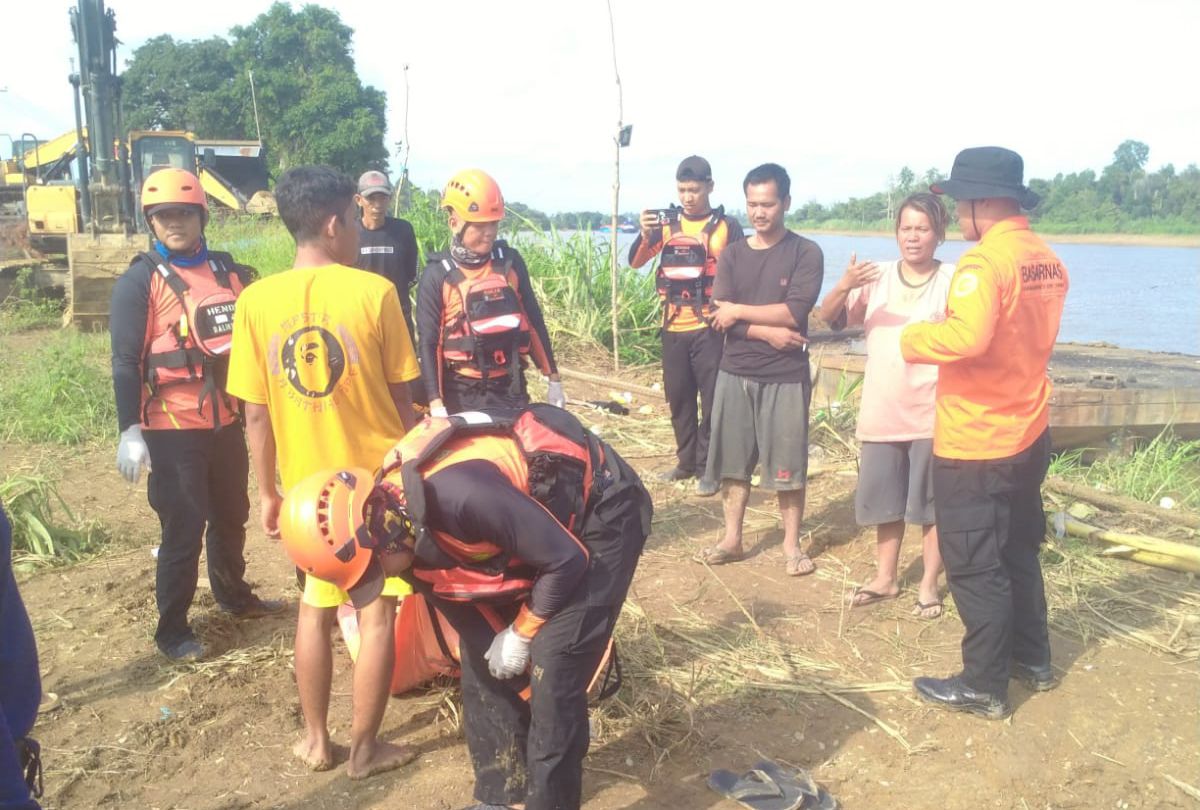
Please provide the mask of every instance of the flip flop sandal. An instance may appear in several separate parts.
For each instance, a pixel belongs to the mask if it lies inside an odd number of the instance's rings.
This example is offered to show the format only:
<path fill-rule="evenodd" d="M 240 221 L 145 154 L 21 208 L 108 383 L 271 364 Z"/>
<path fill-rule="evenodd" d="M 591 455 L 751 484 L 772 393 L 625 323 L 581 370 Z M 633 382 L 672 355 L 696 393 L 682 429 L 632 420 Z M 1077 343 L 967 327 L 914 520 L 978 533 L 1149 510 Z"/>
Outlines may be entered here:
<path fill-rule="evenodd" d="M 899 591 L 894 594 L 886 594 L 880 593 L 863 588 L 856 588 L 850 599 L 850 608 L 857 608 L 865 607 L 880 602 L 895 599 L 899 596 Z M 861 595 L 867 598 L 860 600 L 856 598 Z"/>
<path fill-rule="evenodd" d="M 706 549 L 696 556 L 696 561 L 707 564 L 711 566 L 722 565 L 741 561 L 746 558 L 744 552 L 731 552 L 717 546 L 713 546 Z"/>
<path fill-rule="evenodd" d="M 794 577 L 806 576 L 815 573 L 816 569 L 816 565 L 807 554 L 802 553 L 785 558 L 785 571 L 786 575 Z M 808 570 L 802 570 L 801 563 L 806 560 L 811 564 Z"/>
<path fill-rule="evenodd" d="M 752 810 L 836 810 L 838 804 L 827 792 L 817 787 L 806 771 L 786 769 L 771 761 L 765 760 L 756 764 L 754 768 L 740 776 L 728 770 L 718 770 L 711 773 L 707 781 L 710 789 Z"/>
<path fill-rule="evenodd" d="M 915 616 L 929 620 L 940 618 L 944 613 L 944 601 L 939 599 L 929 603 L 923 603 L 918 599 L 915 603 L 915 607 L 912 613 Z M 937 614 L 930 616 L 924 616 L 924 611 L 929 610 L 937 607 Z"/>

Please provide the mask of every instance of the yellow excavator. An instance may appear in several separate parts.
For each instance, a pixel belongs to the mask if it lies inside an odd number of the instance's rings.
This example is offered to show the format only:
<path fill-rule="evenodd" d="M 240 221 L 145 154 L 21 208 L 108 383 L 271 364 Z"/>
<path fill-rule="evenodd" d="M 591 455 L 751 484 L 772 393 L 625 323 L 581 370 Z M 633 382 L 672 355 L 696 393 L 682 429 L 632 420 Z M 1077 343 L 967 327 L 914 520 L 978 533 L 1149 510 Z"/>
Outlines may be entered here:
<path fill-rule="evenodd" d="M 140 211 L 140 189 L 146 176 L 165 167 L 185 168 L 198 174 L 215 208 L 258 214 L 274 214 L 274 200 L 269 191 L 264 148 L 260 141 L 198 140 L 192 132 L 132 130 L 121 138 L 120 79 L 116 71 L 115 15 L 104 7 L 104 0 L 79 0 L 69 17 L 79 53 L 79 71 L 69 77 L 74 89 L 76 129 L 44 143 L 27 134 L 15 143 L 15 159 L 4 161 L 0 203 L 10 208 L 14 199 L 22 201 L 31 247 L 45 255 L 66 255 L 68 267 L 66 322 L 85 329 L 106 328 L 112 286 L 136 254 L 150 248 L 150 238 Z"/>

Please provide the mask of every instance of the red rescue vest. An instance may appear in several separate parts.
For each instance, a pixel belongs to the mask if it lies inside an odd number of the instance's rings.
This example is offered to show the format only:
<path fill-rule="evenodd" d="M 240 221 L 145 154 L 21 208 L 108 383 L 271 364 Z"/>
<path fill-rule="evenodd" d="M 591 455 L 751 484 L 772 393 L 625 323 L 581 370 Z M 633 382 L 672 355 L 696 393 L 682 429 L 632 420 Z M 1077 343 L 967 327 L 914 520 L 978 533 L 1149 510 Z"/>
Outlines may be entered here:
<path fill-rule="evenodd" d="M 656 286 L 664 307 L 663 329 L 669 328 L 684 307 L 691 309 L 697 320 L 703 320 L 711 300 L 717 265 L 717 250 L 713 249 L 713 236 L 724 220 L 724 208 L 720 207 L 713 211 L 696 237 L 684 234 L 678 220 L 664 227 L 662 252 L 656 272 Z"/>
<path fill-rule="evenodd" d="M 524 357 L 530 353 L 531 337 L 529 323 L 517 291 L 518 281 L 510 259 L 506 258 L 503 248 L 497 247 L 488 263 L 477 269 L 464 269 L 448 258 L 441 260 L 447 272 L 443 287 L 443 320 L 439 352 L 442 365 L 461 375 L 476 378 L 489 378 L 510 375 L 514 387 L 518 387 Z"/>
<path fill-rule="evenodd" d="M 177 268 L 153 254 L 143 253 L 141 259 L 149 263 L 156 278 L 152 278 L 142 370 L 147 392 L 143 404 L 143 424 L 151 425 L 151 406 L 157 400 L 168 414 L 173 427 L 218 427 L 233 420 L 234 401 L 224 395 L 222 379 L 231 344 L 236 300 L 243 288 L 241 278 L 218 259 L 211 258 L 206 268 Z"/>
<path fill-rule="evenodd" d="M 527 595 L 537 572 L 493 544 L 463 541 L 426 525 L 423 479 L 450 464 L 476 458 L 494 463 L 516 488 L 530 495 L 576 539 L 592 500 L 597 472 L 604 468 L 603 448 L 568 412 L 542 403 L 518 411 L 488 414 L 471 412 L 426 421 L 411 431 L 387 454 L 381 474 L 381 490 L 400 496 L 395 480 L 398 475 L 420 565 L 414 565 L 412 575 L 430 584 L 438 597 L 459 601 L 516 601 Z M 519 456 L 510 453 L 504 443 L 514 444 Z"/>

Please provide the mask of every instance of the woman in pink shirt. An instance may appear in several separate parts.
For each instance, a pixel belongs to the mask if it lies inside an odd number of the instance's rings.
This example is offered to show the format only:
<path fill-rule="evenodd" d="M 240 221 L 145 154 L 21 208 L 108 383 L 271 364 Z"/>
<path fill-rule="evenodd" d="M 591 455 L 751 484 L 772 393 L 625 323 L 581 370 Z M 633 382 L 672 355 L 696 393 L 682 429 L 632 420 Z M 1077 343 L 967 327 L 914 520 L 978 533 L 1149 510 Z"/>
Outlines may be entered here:
<path fill-rule="evenodd" d="M 849 604 L 856 608 L 897 597 L 901 593 L 897 568 L 906 522 L 923 526 L 923 573 L 913 614 L 932 619 L 943 613 L 938 581 L 941 565 L 933 504 L 931 465 L 937 366 L 906 363 L 901 356 L 899 334 L 907 324 L 943 317 L 954 266 L 935 259 L 934 250 L 944 241 L 948 215 L 938 196 L 921 191 L 908 197 L 897 211 L 896 233 L 901 259 L 887 262 L 859 261 L 854 253 L 842 278 L 822 301 L 820 316 L 835 329 L 863 324 L 866 336 L 867 358 L 856 434 L 861 443 L 860 476 L 856 494 L 856 518 L 860 525 L 877 527 L 878 570 L 873 580 L 856 589 Z"/>

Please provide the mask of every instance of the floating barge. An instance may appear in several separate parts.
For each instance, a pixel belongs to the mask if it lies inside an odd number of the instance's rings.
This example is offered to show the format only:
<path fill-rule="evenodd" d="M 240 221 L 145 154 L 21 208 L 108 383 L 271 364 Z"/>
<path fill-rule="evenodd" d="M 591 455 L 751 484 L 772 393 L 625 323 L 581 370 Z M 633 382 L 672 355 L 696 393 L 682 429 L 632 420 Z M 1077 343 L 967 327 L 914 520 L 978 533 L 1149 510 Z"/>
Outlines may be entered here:
<path fill-rule="evenodd" d="M 1055 347 L 1049 370 L 1054 387 L 1050 408 L 1051 439 L 1055 449 L 1086 448 L 1103 449 L 1123 446 L 1127 441 L 1152 439 L 1169 426 L 1182 439 L 1200 439 L 1200 356 L 1124 349 L 1107 344 L 1061 343 Z M 814 366 L 813 408 L 818 408 L 837 399 L 856 380 L 862 379 L 865 363 L 864 346 L 860 329 L 857 335 L 824 331 L 813 332 L 810 353 Z"/>

